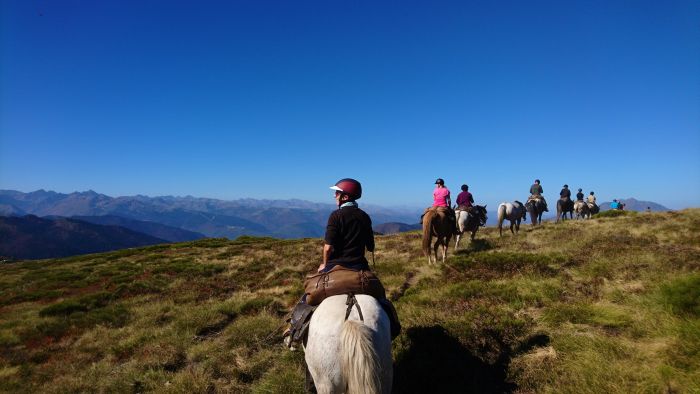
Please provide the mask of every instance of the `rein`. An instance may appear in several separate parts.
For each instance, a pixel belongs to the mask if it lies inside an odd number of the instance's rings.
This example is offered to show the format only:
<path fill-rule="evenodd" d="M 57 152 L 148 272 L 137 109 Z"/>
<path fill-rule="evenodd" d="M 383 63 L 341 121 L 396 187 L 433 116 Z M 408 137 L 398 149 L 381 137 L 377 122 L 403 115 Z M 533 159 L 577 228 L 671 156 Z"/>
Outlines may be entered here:
<path fill-rule="evenodd" d="M 363 315 L 359 304 L 356 299 L 354 294 L 352 293 L 348 293 L 346 303 L 347 307 L 345 316 L 345 320 L 347 320 L 351 312 L 353 306 L 356 306 L 359 316 L 361 321 L 364 322 Z"/>

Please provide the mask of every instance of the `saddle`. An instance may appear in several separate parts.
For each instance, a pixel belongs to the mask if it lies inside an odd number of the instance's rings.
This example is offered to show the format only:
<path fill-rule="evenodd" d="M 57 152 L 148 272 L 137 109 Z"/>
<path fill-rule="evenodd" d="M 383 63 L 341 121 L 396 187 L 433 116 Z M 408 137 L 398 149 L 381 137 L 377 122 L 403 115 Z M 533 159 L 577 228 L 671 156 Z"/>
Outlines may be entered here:
<path fill-rule="evenodd" d="M 336 266 L 327 272 L 307 276 L 304 286 L 305 294 L 292 312 L 289 320 L 290 326 L 290 340 L 289 344 L 305 342 L 307 337 L 311 317 L 316 308 L 325 298 L 335 295 L 347 294 L 351 298 L 358 294 L 365 294 L 376 298 L 389 317 L 391 335 L 392 339 L 400 334 L 401 328 L 397 313 L 393 305 L 385 296 L 385 290 L 381 282 L 372 271 L 361 270 L 357 271 L 340 266 Z"/>
<path fill-rule="evenodd" d="M 306 303 L 313 306 L 318 305 L 326 298 L 335 295 L 351 293 L 356 294 L 365 294 L 370 295 L 378 299 L 386 298 L 385 290 L 381 282 L 372 271 L 361 270 L 357 271 L 337 265 L 327 272 L 307 276 L 304 284 L 306 299 Z"/>
<path fill-rule="evenodd" d="M 532 201 L 543 200 L 543 197 L 540 195 L 530 195 L 528 198 L 527 202 Z"/>
<path fill-rule="evenodd" d="M 472 211 L 473 207 L 471 206 L 460 205 L 455 208 L 455 211 L 465 211 L 469 213 Z"/>

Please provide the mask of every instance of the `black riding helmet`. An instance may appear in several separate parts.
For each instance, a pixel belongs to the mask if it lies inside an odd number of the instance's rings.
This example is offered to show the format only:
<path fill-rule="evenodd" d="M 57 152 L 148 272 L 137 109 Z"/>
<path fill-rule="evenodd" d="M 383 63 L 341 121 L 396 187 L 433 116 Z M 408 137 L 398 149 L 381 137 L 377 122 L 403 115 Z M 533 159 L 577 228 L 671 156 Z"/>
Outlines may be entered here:
<path fill-rule="evenodd" d="M 442 178 L 438 178 L 435 182 L 435 184 L 443 185 L 444 187 L 444 180 Z"/>
<path fill-rule="evenodd" d="M 465 184 L 461 186 L 461 190 L 464 191 L 468 191 L 469 188 L 468 185 Z"/>

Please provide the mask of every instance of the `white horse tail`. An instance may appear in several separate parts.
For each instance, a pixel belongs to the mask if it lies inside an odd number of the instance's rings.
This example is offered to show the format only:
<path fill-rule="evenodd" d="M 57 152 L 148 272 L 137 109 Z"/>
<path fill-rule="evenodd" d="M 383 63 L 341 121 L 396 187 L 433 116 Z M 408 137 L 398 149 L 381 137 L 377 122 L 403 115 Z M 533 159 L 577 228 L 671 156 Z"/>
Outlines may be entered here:
<path fill-rule="evenodd" d="M 505 203 L 501 203 L 498 208 L 498 220 L 499 224 L 503 222 L 505 218 L 506 214 L 506 205 Z"/>
<path fill-rule="evenodd" d="M 506 214 L 506 205 L 505 203 L 501 203 L 498 208 L 498 222 L 499 234 L 503 235 L 502 234 L 502 224 L 505 218 Z"/>
<path fill-rule="evenodd" d="M 372 345 L 372 330 L 361 322 L 350 320 L 346 320 L 343 325 L 340 335 L 340 348 L 341 368 L 342 374 L 346 381 L 347 385 L 347 394 L 361 394 L 365 393 L 378 394 L 382 393 L 382 382 L 379 372 L 381 368 L 378 356 Z"/>

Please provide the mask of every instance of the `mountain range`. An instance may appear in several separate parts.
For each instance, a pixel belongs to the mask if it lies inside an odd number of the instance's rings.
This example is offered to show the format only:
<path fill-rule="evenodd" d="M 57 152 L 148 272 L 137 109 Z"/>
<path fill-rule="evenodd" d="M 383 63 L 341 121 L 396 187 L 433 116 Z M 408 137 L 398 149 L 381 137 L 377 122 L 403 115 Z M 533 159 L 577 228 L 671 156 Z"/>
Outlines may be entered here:
<path fill-rule="evenodd" d="M 230 201 L 206 198 L 164 196 L 156 197 L 138 196 L 112 197 L 92 191 L 66 194 L 43 190 L 27 193 L 10 190 L 0 190 L 0 215 L 15 216 L 30 214 L 38 216 L 88 217 L 114 216 L 126 219 L 157 223 L 201 234 L 207 237 L 223 237 L 234 239 L 241 235 L 268 236 L 288 238 L 319 237 L 323 235 L 329 213 L 335 209 L 335 205 L 316 203 L 297 199 L 287 200 L 270 200 L 242 199 Z M 370 214 L 374 224 L 390 222 L 415 223 L 420 216 L 420 210 L 407 208 L 390 208 L 361 204 L 362 208 Z"/>

